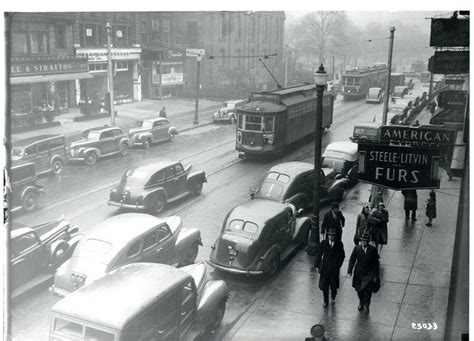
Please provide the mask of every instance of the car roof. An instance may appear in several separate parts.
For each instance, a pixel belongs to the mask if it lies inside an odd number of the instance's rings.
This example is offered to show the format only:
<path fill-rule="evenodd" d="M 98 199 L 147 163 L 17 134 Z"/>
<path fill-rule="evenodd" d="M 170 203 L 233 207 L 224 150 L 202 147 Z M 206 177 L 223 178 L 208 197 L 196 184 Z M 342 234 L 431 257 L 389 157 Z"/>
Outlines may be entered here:
<path fill-rule="evenodd" d="M 381 87 L 372 87 L 368 89 L 370 90 L 369 91 L 373 89 L 383 90 L 382 89 Z"/>
<path fill-rule="evenodd" d="M 241 102 L 242 102 L 246 101 L 244 100 L 240 99 L 242 100 L 228 100 L 224 102 L 226 103 L 233 104 Z"/>
<path fill-rule="evenodd" d="M 156 118 L 145 119 L 142 121 L 150 121 L 154 122 L 159 121 L 168 121 L 168 119 L 163 117 L 158 117 Z"/>
<path fill-rule="evenodd" d="M 12 142 L 12 146 L 15 147 L 25 147 L 34 143 L 40 142 L 41 141 L 59 137 L 63 137 L 63 135 L 59 134 L 42 134 L 44 135 L 39 135 L 19 140 L 15 141 Z"/>
<path fill-rule="evenodd" d="M 119 127 L 113 126 L 114 127 L 108 126 L 104 126 L 102 127 L 98 127 L 85 130 L 89 132 L 94 131 L 96 131 L 101 132 L 111 130 L 115 130 L 117 129 L 122 131 L 123 130 Z"/>
<path fill-rule="evenodd" d="M 291 162 L 286 162 L 278 164 L 272 167 L 268 172 L 276 172 L 285 174 L 290 176 L 292 179 L 301 173 L 309 171 L 314 170 L 314 166 L 312 163 L 299 161 L 289 161 Z"/>
<path fill-rule="evenodd" d="M 129 169 L 132 169 L 142 171 L 147 173 L 150 174 L 165 168 L 174 164 L 178 163 L 180 161 L 176 161 L 166 158 L 155 158 L 153 159 L 149 159 L 143 160 L 132 165 Z"/>
<path fill-rule="evenodd" d="M 280 214 L 286 211 L 291 209 L 289 205 L 265 199 L 254 199 L 238 205 L 233 208 L 228 216 L 227 221 L 237 219 L 241 219 L 245 221 L 250 221 L 255 223 L 260 227 L 264 226 L 267 221 Z"/>
<path fill-rule="evenodd" d="M 175 290 L 177 286 L 183 285 L 193 278 L 190 274 L 168 265 L 153 263 L 133 263 L 114 270 L 103 277 L 85 286 L 65 297 L 53 306 L 53 312 L 77 320 L 85 321 L 108 328 L 116 330 L 122 330 L 140 314 L 157 301 Z"/>
<path fill-rule="evenodd" d="M 327 151 L 331 151 L 340 152 L 346 154 L 356 154 L 358 150 L 358 144 L 350 141 L 337 141 L 339 142 L 334 142 L 330 144 L 326 147 L 325 151 L 323 154 L 323 158 L 324 156 L 325 155 Z"/>
<path fill-rule="evenodd" d="M 359 127 L 374 128 L 378 128 L 382 125 L 378 122 L 362 122 L 364 123 L 359 123 L 353 127 Z"/>

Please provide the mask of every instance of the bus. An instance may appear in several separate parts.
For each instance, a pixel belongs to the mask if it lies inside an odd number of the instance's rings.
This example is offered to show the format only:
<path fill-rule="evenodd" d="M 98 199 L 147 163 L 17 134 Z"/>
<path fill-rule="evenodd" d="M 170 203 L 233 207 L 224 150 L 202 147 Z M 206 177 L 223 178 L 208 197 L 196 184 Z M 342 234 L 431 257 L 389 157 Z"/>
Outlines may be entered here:
<path fill-rule="evenodd" d="M 316 88 L 314 84 L 306 84 L 273 90 L 251 93 L 249 102 L 237 108 L 238 122 L 236 134 L 236 149 L 239 153 L 239 157 L 255 154 L 260 155 L 281 153 L 290 145 L 315 132 L 315 122 L 317 103 Z M 334 96 L 329 92 L 324 92 L 323 99 L 322 126 L 323 130 L 331 126 L 333 118 L 333 108 Z"/>
<path fill-rule="evenodd" d="M 367 96 L 369 88 L 374 87 L 380 87 L 385 89 L 386 85 L 386 78 L 389 70 L 385 64 L 379 64 L 372 67 L 347 70 L 343 73 L 341 83 L 341 91 L 344 99 L 357 99 L 364 98 Z"/>

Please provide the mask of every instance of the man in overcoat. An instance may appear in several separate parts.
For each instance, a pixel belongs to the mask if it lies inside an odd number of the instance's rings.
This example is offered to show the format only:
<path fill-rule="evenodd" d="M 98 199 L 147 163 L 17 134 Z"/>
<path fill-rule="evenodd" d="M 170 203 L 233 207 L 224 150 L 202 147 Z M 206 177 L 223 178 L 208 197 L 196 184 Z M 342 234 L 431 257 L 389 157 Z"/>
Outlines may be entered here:
<path fill-rule="evenodd" d="M 339 287 L 339 279 L 340 269 L 343 263 L 345 256 L 345 254 L 342 241 L 336 239 L 337 235 L 337 231 L 335 229 L 331 229 L 327 232 L 328 240 L 323 240 L 318 251 L 314 265 L 314 268 L 318 268 L 320 274 L 319 281 L 319 287 L 323 292 L 324 302 L 323 306 L 325 309 L 328 305 L 329 297 L 329 289 L 331 289 L 331 297 L 334 301 Z"/>
<path fill-rule="evenodd" d="M 362 311 L 365 307 L 368 314 L 373 288 L 379 280 L 379 256 L 376 248 L 368 244 L 369 238 L 368 234 L 364 236 L 360 238 L 360 244 L 355 246 L 351 255 L 348 268 L 348 275 L 351 277 L 354 269 L 352 285 L 357 292 L 359 299 L 358 311 Z"/>
<path fill-rule="evenodd" d="M 417 194 L 416 190 L 403 190 L 401 191 L 405 199 L 404 202 L 404 207 L 406 220 L 410 219 L 410 211 L 411 213 L 411 219 L 412 221 L 416 221 L 417 200 Z"/>
<path fill-rule="evenodd" d="M 339 205 L 336 201 L 331 204 L 331 209 L 324 216 L 323 221 L 321 227 L 321 233 L 326 235 L 325 239 L 328 240 L 328 235 L 325 233 L 331 229 L 335 229 L 337 233 L 336 238 L 337 240 L 341 241 L 342 235 L 342 229 L 345 224 L 345 218 L 342 213 L 339 209 Z"/>

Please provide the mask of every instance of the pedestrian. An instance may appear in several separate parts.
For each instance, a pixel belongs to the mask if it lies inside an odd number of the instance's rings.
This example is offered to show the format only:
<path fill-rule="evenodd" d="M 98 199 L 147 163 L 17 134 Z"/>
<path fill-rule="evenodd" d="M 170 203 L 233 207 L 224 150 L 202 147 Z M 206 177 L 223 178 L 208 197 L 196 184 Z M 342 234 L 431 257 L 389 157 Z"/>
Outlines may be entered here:
<path fill-rule="evenodd" d="M 379 271 L 379 256 L 376 248 L 368 244 L 369 236 L 366 234 L 360 238 L 360 245 L 356 245 L 354 248 L 349 261 L 348 271 L 348 275 L 352 276 L 354 270 L 352 285 L 357 292 L 359 299 L 358 311 L 362 311 L 365 307 L 367 313 L 369 313 L 369 309 L 372 293 L 377 291 L 380 286 Z"/>
<path fill-rule="evenodd" d="M 342 240 L 342 229 L 345 224 L 345 218 L 342 213 L 339 209 L 339 205 L 336 201 L 331 204 L 331 209 L 324 216 L 323 221 L 321 227 L 321 233 L 324 234 L 331 229 L 335 229 L 338 233 L 336 239 L 340 241 Z M 327 233 L 325 239 L 328 239 Z"/>
<path fill-rule="evenodd" d="M 408 220 L 410 219 L 410 211 L 411 213 L 411 219 L 412 221 L 416 221 L 417 200 L 417 194 L 416 190 L 411 189 L 413 190 L 402 190 L 402 194 L 403 194 L 405 200 L 404 201 L 405 219 Z"/>
<path fill-rule="evenodd" d="M 357 216 L 356 228 L 355 231 L 354 240 L 354 244 L 357 245 L 359 244 L 359 238 L 364 235 L 367 234 L 371 235 L 371 230 L 369 227 L 368 221 L 370 213 L 370 207 L 367 205 L 362 208 L 362 212 Z"/>
<path fill-rule="evenodd" d="M 383 245 L 387 245 L 388 235 L 387 224 L 389 220 L 389 214 L 387 210 L 385 210 L 385 206 L 382 201 L 376 206 L 378 207 L 373 209 L 369 218 L 369 222 L 372 232 L 371 241 L 374 242 L 379 253 L 381 252 Z M 378 249 L 380 244 L 380 250 Z"/>
<path fill-rule="evenodd" d="M 313 325 L 310 331 L 311 337 L 307 337 L 306 336 L 305 341 L 327 341 L 329 340 L 329 336 L 323 325 L 319 324 Z"/>
<path fill-rule="evenodd" d="M 331 290 L 331 299 L 334 301 L 336 297 L 339 286 L 339 273 L 345 257 L 344 247 L 342 241 L 336 239 L 338 232 L 334 229 L 329 229 L 327 232 L 328 240 L 323 240 L 320 245 L 316 257 L 314 268 L 317 268 L 320 275 L 319 280 L 319 289 L 323 291 L 324 302 L 323 307 L 326 308 L 329 302 L 329 290 Z"/>
<path fill-rule="evenodd" d="M 59 95 L 58 92 L 55 92 L 53 96 L 54 100 L 54 111 L 56 116 L 60 115 L 61 99 Z"/>
<path fill-rule="evenodd" d="M 167 118 L 166 109 L 164 106 L 160 111 L 159 113 L 159 117 L 166 118 Z"/>
<path fill-rule="evenodd" d="M 429 194 L 429 199 L 427 200 L 426 207 L 426 215 L 428 219 L 428 223 L 426 223 L 426 226 L 432 226 L 432 220 L 437 217 L 436 216 L 436 194 L 434 190 L 431 190 Z"/>

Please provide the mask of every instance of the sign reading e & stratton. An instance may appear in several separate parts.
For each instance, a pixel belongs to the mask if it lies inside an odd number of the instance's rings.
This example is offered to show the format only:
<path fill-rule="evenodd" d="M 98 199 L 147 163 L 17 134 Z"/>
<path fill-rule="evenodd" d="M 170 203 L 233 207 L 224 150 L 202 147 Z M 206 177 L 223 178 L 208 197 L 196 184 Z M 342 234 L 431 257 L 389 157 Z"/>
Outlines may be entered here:
<path fill-rule="evenodd" d="M 438 170 L 439 164 L 439 150 L 426 148 L 401 147 L 386 145 L 363 144 L 359 143 L 359 180 L 373 184 L 382 187 L 398 190 L 405 189 L 422 189 L 439 188 L 439 182 Z"/>
<path fill-rule="evenodd" d="M 81 58 L 69 58 L 65 59 L 52 59 L 38 60 L 36 59 L 12 60 L 10 67 L 10 77 L 21 76 L 44 75 L 71 73 L 84 72 L 88 72 L 88 64 L 87 59 Z"/>

